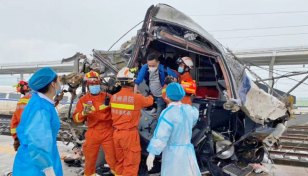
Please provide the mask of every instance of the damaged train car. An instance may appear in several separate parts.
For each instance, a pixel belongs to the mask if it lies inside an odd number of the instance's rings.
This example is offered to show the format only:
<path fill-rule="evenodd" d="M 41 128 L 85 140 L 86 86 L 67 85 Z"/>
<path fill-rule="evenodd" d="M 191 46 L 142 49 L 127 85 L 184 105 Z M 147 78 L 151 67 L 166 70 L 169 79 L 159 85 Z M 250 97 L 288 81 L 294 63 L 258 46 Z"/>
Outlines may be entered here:
<path fill-rule="evenodd" d="M 188 56 L 194 61 L 194 68 L 191 73 L 198 86 L 196 95 L 192 97 L 194 106 L 199 109 L 199 120 L 194 128 L 191 141 L 195 148 L 197 158 L 200 169 L 203 174 L 210 173 L 214 175 L 244 175 L 252 171 L 252 167 L 247 164 L 252 163 L 261 163 L 263 158 L 267 156 L 266 146 L 279 145 L 279 138 L 285 130 L 285 124 L 289 118 L 287 103 L 272 96 L 260 89 L 246 74 L 247 68 L 242 62 L 229 52 L 205 30 L 185 14 L 166 4 L 159 4 L 150 7 L 147 11 L 141 28 L 133 39 L 123 44 L 120 50 L 114 51 L 93 50 L 94 60 L 92 64 L 97 64 L 96 70 L 104 76 L 110 77 L 105 81 L 111 94 L 116 88 L 115 82 L 109 83 L 111 77 L 116 74 L 118 70 L 125 66 L 131 68 L 136 67 L 140 69 L 142 65 L 146 63 L 146 58 L 149 53 L 155 53 L 160 56 L 160 63 L 173 69 L 177 70 L 176 61 L 179 57 Z M 155 162 L 155 168 L 148 172 L 146 168 L 145 161 L 148 154 L 146 150 L 150 140 L 153 136 L 157 121 L 148 109 L 143 109 L 140 121 L 139 130 L 142 148 L 142 162 L 140 166 L 139 174 L 144 175 L 160 172 L 160 159 L 158 156 Z M 141 92 L 145 93 L 145 88 Z"/>

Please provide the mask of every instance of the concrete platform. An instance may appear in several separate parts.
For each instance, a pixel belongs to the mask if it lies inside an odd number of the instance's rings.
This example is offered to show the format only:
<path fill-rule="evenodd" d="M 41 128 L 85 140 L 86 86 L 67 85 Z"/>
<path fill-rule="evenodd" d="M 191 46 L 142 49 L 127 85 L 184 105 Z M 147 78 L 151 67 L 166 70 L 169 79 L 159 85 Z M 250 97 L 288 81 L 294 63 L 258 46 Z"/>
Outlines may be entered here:
<path fill-rule="evenodd" d="M 13 140 L 10 136 L 0 135 L 0 176 L 7 172 L 11 172 L 12 170 L 14 160 L 16 152 L 14 150 L 12 144 L 13 144 Z M 297 167 L 280 165 L 265 164 L 266 168 L 268 168 L 270 172 L 269 174 L 262 174 L 262 176 L 308 176 L 308 168 Z M 77 176 L 76 170 L 77 172 L 81 168 L 69 167 L 62 162 L 64 176 Z M 60 154 L 65 154 L 65 155 L 69 154 L 73 154 L 71 148 L 72 150 L 73 145 L 71 144 L 67 146 L 62 143 L 63 142 L 58 142 L 58 146 Z M 250 176 L 261 176 L 261 174 L 250 174 Z"/>

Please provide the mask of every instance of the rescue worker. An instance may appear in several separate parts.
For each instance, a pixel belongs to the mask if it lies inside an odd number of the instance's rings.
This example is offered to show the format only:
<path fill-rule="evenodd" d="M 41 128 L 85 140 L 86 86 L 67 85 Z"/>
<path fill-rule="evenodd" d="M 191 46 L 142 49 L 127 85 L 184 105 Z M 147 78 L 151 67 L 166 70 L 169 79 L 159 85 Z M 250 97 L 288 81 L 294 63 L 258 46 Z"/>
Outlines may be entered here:
<path fill-rule="evenodd" d="M 86 83 L 89 93 L 80 98 L 76 105 L 76 109 L 73 115 L 74 122 L 80 123 L 84 122 L 87 118 L 88 129 L 85 135 L 86 141 L 83 145 L 83 153 L 85 157 L 85 167 L 84 176 L 92 176 L 96 174 L 95 166 L 97 159 L 100 147 L 101 145 L 105 153 L 105 158 L 110 168 L 110 172 L 114 175 L 115 173 L 115 169 L 116 161 L 113 142 L 113 130 L 111 116 L 111 109 L 109 105 L 111 95 L 105 92 L 101 92 L 101 80 L 100 76 L 97 72 L 91 71 L 85 75 L 85 79 Z"/>
<path fill-rule="evenodd" d="M 30 88 L 28 85 L 28 83 L 24 81 L 21 81 L 16 85 L 13 87 L 17 87 L 17 92 L 19 92 L 24 96 L 18 100 L 16 109 L 12 117 L 11 122 L 11 134 L 14 140 L 14 144 L 13 145 L 16 152 L 19 146 L 20 146 L 20 142 L 18 138 L 16 133 L 16 129 L 18 125 L 20 122 L 22 113 L 24 109 L 32 95 L 30 92 L 31 89 Z"/>
<path fill-rule="evenodd" d="M 116 175 L 131 176 L 137 176 L 141 159 L 141 152 L 140 139 L 139 135 L 138 130 L 139 121 L 141 116 L 141 109 L 151 106 L 153 103 L 153 98 L 150 94 L 148 97 L 145 97 L 141 94 L 135 94 L 133 91 L 133 85 L 135 74 L 131 72 L 129 68 L 125 67 L 118 72 L 117 77 L 117 81 L 121 84 L 122 88 L 121 91 L 115 94 L 111 98 L 111 104 L 112 116 L 114 131 L 114 142 L 117 161 L 116 170 Z"/>
<path fill-rule="evenodd" d="M 38 92 L 33 92 L 33 94 L 22 114 L 20 123 L 16 130 L 21 145 L 18 149 L 14 162 L 13 171 L 13 176 L 54 176 L 63 176 L 62 166 L 57 145 L 57 135 L 60 128 L 60 121 L 54 106 L 53 97 L 61 92 L 59 79 L 55 71 L 48 67 L 46 67 L 35 72 L 30 79 L 28 84 L 31 89 Z"/>
<path fill-rule="evenodd" d="M 193 79 L 190 73 L 190 72 L 193 68 L 193 62 L 191 58 L 187 57 L 182 57 L 177 60 L 177 64 L 179 65 L 178 70 L 177 72 L 176 72 L 179 78 L 179 82 L 183 81 L 181 80 L 189 79 Z"/>
<path fill-rule="evenodd" d="M 162 110 L 166 108 L 166 104 L 162 97 L 162 89 L 164 85 L 164 83 L 165 77 L 170 76 L 174 76 L 172 77 L 177 78 L 177 74 L 168 67 L 165 68 L 158 60 L 158 56 L 154 53 L 152 53 L 147 56 L 147 64 L 143 65 L 141 69 L 135 82 L 134 92 L 137 93 L 138 89 L 138 86 L 145 80 L 147 85 L 149 88 L 149 90 L 153 96 L 155 101 L 157 102 L 157 118 L 161 114 Z"/>
<path fill-rule="evenodd" d="M 186 104 L 193 105 L 191 100 L 192 94 L 193 96 L 196 92 L 196 87 L 197 89 L 195 81 L 191 79 L 186 79 L 181 81 L 181 85 L 184 89 L 185 91 L 185 95 L 183 99 L 182 98 L 181 103 Z M 169 104 L 168 100 L 166 98 L 166 89 L 167 85 L 175 81 L 165 81 L 165 85 L 163 89 L 162 90 L 162 95 L 164 99 L 164 101 L 168 104 Z"/>
<path fill-rule="evenodd" d="M 158 124 L 154 132 L 154 136 L 151 140 L 147 149 L 149 155 L 146 162 L 148 167 L 148 171 L 152 169 L 154 160 L 156 155 L 160 155 L 161 152 L 163 152 L 162 157 L 162 161 L 161 176 L 201 176 L 195 154 L 194 147 L 191 143 L 192 131 L 193 126 L 197 123 L 199 112 L 195 107 L 188 105 L 183 104 L 180 102 L 183 98 L 185 96 L 185 92 L 182 86 L 178 83 L 170 83 L 166 89 L 167 94 L 167 98 L 169 102 L 168 108 L 165 109 L 159 119 Z"/>

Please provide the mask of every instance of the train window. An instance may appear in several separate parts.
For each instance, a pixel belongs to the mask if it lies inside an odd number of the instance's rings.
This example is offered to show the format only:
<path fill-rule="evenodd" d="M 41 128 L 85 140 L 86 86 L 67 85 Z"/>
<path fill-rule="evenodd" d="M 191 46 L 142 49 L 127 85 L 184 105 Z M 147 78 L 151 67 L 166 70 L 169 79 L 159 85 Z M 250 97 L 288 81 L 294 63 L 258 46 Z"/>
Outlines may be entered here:
<path fill-rule="evenodd" d="M 60 101 L 63 102 L 67 102 L 68 100 L 68 96 L 64 96 L 62 100 Z"/>
<path fill-rule="evenodd" d="M 21 98 L 21 94 L 14 93 L 10 93 L 9 95 L 9 99 L 20 99 Z"/>
<path fill-rule="evenodd" d="M 6 93 L 0 93 L 0 98 L 6 98 Z"/>

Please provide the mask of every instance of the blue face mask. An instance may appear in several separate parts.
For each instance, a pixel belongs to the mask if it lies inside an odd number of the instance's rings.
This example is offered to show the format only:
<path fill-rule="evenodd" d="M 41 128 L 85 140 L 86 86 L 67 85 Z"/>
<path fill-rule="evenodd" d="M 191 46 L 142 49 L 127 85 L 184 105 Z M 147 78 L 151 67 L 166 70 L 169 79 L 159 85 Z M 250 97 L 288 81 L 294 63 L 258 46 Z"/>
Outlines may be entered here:
<path fill-rule="evenodd" d="M 62 89 L 62 87 L 61 85 L 59 90 L 56 90 L 56 96 L 60 94 Z"/>
<path fill-rule="evenodd" d="M 92 85 L 94 86 L 89 86 L 91 94 L 95 95 L 99 93 L 100 91 L 100 85 Z"/>
<path fill-rule="evenodd" d="M 178 66 L 178 71 L 179 73 L 183 73 L 184 69 L 185 68 L 179 67 Z"/>
<path fill-rule="evenodd" d="M 57 90 L 56 91 L 56 95 L 59 95 L 61 93 L 61 89 Z"/>

